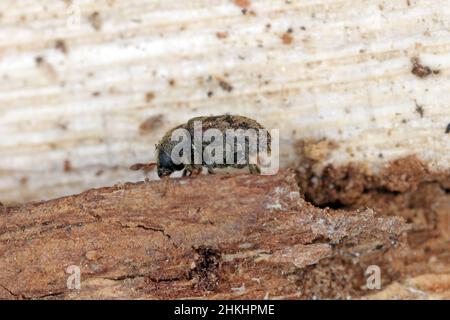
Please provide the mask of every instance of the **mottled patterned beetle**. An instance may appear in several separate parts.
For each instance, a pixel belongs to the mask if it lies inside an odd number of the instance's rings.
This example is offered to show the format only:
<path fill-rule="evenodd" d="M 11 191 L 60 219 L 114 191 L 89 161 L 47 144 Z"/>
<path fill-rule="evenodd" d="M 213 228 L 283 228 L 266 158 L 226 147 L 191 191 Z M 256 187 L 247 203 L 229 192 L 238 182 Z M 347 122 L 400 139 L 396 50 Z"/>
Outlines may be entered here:
<path fill-rule="evenodd" d="M 254 120 L 243 116 L 235 115 L 220 115 L 218 116 L 205 116 L 192 118 L 186 123 L 178 126 L 167 132 L 156 146 L 156 150 L 157 158 L 156 163 L 142 164 L 135 164 L 129 169 L 136 170 L 148 170 L 157 167 L 157 172 L 159 177 L 163 177 L 168 176 L 174 172 L 183 170 L 183 176 L 195 174 L 199 174 L 204 166 L 207 168 L 209 173 L 214 173 L 214 168 L 223 168 L 227 167 L 240 168 L 248 167 L 251 174 L 260 174 L 260 169 L 257 164 L 250 163 L 249 159 L 256 152 L 260 150 L 259 144 L 254 150 L 249 147 L 249 138 L 244 136 L 244 140 L 234 140 L 234 160 L 237 157 L 236 150 L 242 150 L 245 155 L 245 159 L 244 163 L 227 163 L 224 159 L 223 163 L 214 163 L 210 164 L 203 162 L 200 164 L 196 164 L 192 161 L 176 164 L 172 158 L 172 150 L 179 141 L 172 140 L 172 133 L 178 129 L 186 129 L 193 138 L 194 136 L 194 125 L 199 122 L 201 123 L 203 132 L 209 129 L 217 129 L 225 136 L 228 129 L 237 130 L 241 129 L 244 130 L 253 129 L 259 139 L 261 130 L 264 130 L 267 134 L 264 146 L 267 146 L 266 151 L 270 155 L 271 147 L 271 136 L 267 130 Z M 208 144 L 203 141 L 202 151 Z M 190 146 L 195 149 L 194 143 Z"/>

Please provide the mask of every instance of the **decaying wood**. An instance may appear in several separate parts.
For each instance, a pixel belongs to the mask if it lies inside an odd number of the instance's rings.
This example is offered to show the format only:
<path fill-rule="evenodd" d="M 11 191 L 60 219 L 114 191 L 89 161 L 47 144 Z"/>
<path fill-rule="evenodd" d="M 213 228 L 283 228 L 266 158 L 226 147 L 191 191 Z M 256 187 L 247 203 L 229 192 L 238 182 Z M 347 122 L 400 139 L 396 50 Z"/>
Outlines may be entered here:
<path fill-rule="evenodd" d="M 81 194 L 49 201 L 2 208 L 0 224 L 0 297 L 9 299 L 54 298 L 74 299 L 82 298 L 339 298 L 358 297 L 368 292 L 364 273 L 367 267 L 374 264 L 381 267 L 383 285 L 398 279 L 407 226 L 401 217 L 377 217 L 373 210 L 337 211 L 316 208 L 303 199 L 294 172 L 287 170 L 273 176 L 241 175 L 212 175 L 117 185 L 113 187 L 90 190 Z M 67 289 L 68 266 L 78 266 L 81 272 L 81 289 Z"/>
<path fill-rule="evenodd" d="M 445 300 L 450 300 L 450 273 L 445 274 L 425 274 L 398 282 L 393 283 L 383 290 L 367 296 L 368 299 L 399 299 L 410 300 L 414 299 L 421 300 L 431 300 L 429 299 L 438 300 L 438 299 Z"/>

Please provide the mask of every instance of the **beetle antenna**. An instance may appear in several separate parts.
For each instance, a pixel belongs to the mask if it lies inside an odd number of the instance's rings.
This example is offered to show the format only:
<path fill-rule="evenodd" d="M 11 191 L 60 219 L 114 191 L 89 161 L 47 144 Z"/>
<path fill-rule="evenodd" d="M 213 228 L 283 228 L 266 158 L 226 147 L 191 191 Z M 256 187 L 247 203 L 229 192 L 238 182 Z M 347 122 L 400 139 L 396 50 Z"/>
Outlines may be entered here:
<path fill-rule="evenodd" d="M 135 171 L 143 170 L 143 171 L 147 172 L 153 170 L 157 165 L 157 163 L 152 162 L 147 164 L 139 163 L 134 164 L 128 169 Z"/>

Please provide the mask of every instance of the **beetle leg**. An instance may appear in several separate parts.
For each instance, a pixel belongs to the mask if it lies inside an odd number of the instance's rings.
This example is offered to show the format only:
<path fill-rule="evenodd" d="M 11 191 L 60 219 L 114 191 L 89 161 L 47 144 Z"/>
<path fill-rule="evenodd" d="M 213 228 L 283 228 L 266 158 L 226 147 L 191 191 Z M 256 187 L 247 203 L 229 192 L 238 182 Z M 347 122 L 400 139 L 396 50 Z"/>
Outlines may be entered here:
<path fill-rule="evenodd" d="M 199 175 L 202 171 L 202 167 L 199 168 L 191 166 L 186 166 L 183 171 L 182 175 L 185 176 L 195 176 Z"/>
<path fill-rule="evenodd" d="M 248 167 L 251 175 L 252 174 L 260 174 L 261 172 L 259 167 L 257 166 L 259 165 L 253 164 L 249 164 Z"/>
<path fill-rule="evenodd" d="M 196 176 L 200 175 L 201 171 L 202 173 L 202 169 L 201 167 L 199 168 L 194 168 L 191 172 L 190 176 Z"/>
<path fill-rule="evenodd" d="M 156 168 L 157 167 L 157 163 L 149 163 L 147 164 L 137 163 L 133 165 L 128 169 L 135 171 L 142 170 L 146 173 L 147 173 L 152 170 Z"/>

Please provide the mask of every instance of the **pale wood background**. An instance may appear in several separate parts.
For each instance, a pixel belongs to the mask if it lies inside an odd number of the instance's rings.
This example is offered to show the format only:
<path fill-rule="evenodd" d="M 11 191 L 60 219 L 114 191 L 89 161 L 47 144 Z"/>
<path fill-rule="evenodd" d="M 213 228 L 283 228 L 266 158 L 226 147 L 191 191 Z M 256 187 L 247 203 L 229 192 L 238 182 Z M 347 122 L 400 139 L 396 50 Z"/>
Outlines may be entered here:
<path fill-rule="evenodd" d="M 155 144 L 166 130 L 194 116 L 227 113 L 236 113 L 252 117 L 267 127 L 281 129 L 281 162 L 284 167 L 299 160 L 294 145 L 301 139 L 330 139 L 338 144 L 323 161 L 337 165 L 358 161 L 376 171 L 389 160 L 415 153 L 434 170 L 450 170 L 450 134 L 444 134 L 450 119 L 450 1 L 392 0 L 330 0 L 276 1 L 186 0 L 30 1 L 1 0 L 0 6 L 0 201 L 6 203 L 45 199 L 75 193 L 89 188 L 142 179 L 144 175 L 127 170 L 132 163 L 153 160 Z M 419 56 L 422 63 L 441 72 L 422 79 L 411 74 L 411 57 Z M 232 86 L 231 90 L 219 86 L 222 79 Z M 423 108 L 423 118 L 417 110 L 417 105 Z"/>

